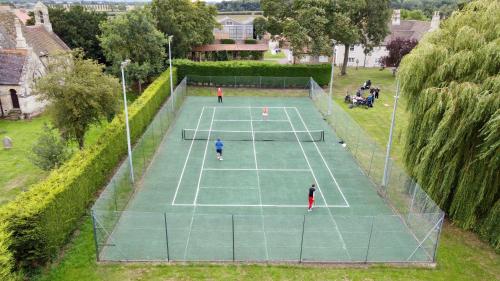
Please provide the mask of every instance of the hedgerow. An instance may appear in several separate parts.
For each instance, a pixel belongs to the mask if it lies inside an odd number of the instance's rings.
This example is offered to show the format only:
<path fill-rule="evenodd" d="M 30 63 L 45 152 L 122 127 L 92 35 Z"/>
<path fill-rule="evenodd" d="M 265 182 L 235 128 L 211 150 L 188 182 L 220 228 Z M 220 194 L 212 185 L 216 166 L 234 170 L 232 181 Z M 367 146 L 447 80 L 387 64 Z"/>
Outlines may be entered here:
<path fill-rule="evenodd" d="M 187 75 L 212 76 L 259 76 L 282 77 L 312 77 L 319 85 L 323 86 L 329 84 L 331 64 L 306 64 L 286 65 L 262 62 L 242 61 L 202 62 L 195 62 L 187 60 L 175 60 L 174 64 L 178 71 L 179 78 L 183 78 Z"/>
<path fill-rule="evenodd" d="M 105 183 L 115 167 L 126 153 L 126 149 L 124 117 L 121 113 L 115 117 L 102 134 L 96 144 L 87 147 L 77 153 L 59 169 L 55 170 L 43 181 L 31 187 L 29 191 L 23 193 L 14 200 L 3 206 L 0 210 L 0 221 L 5 222 L 0 227 L 0 277 L 7 276 L 11 270 L 25 269 L 29 270 L 45 263 L 55 256 L 76 228 L 79 220 L 85 213 L 90 203 L 94 200 L 96 193 Z M 167 70 L 156 79 L 129 108 L 130 127 L 132 141 L 136 140 L 146 128 L 162 104 L 170 93 L 169 74 Z"/>

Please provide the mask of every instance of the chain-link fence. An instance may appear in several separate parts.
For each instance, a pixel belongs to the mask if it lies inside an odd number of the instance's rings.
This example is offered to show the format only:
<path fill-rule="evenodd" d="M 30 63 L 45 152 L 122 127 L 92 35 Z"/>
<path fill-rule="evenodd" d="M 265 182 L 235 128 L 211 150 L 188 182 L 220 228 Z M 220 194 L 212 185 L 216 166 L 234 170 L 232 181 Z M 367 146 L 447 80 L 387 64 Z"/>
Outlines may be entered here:
<path fill-rule="evenodd" d="M 164 136 L 176 117 L 177 112 L 180 108 L 186 95 L 187 89 L 186 78 L 184 78 L 175 89 L 172 97 L 168 99 L 158 112 L 140 139 L 135 144 L 132 151 L 132 159 L 134 174 L 136 181 L 141 179 L 144 173 Z M 93 206 L 92 210 L 109 211 L 109 216 L 101 216 L 99 220 L 94 222 L 97 227 L 106 231 L 99 234 L 100 243 L 104 243 L 120 218 L 113 213 L 125 210 L 129 201 L 135 191 L 134 183 L 131 181 L 129 160 L 127 156 L 118 169 Z"/>
<path fill-rule="evenodd" d="M 404 223 L 411 231 L 421 248 L 425 249 L 434 259 L 438 243 L 439 234 L 444 220 L 444 213 L 439 207 L 413 179 L 393 160 L 389 158 L 388 179 L 387 183 L 384 187 L 382 183 L 384 171 L 386 151 L 368 135 L 352 117 L 336 103 L 332 103 L 332 111 L 328 111 L 328 103 L 330 98 L 325 92 L 312 78 L 310 84 L 310 96 L 326 121 L 331 125 L 339 138 L 344 142 L 359 165 L 374 184 L 377 191 L 401 218 Z"/>
<path fill-rule="evenodd" d="M 250 88 L 288 89 L 308 89 L 310 77 L 280 77 L 258 76 L 203 76 L 189 75 L 187 82 L 189 86 L 214 87 Z"/>

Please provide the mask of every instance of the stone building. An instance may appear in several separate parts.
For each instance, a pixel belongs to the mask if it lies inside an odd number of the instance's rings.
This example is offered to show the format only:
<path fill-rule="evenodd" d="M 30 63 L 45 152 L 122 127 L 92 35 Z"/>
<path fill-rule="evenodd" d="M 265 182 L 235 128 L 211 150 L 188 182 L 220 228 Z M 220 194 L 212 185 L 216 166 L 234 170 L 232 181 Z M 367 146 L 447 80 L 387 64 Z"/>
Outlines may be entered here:
<path fill-rule="evenodd" d="M 439 27 L 440 19 L 439 12 L 435 12 L 431 21 L 407 20 L 401 20 L 400 15 L 400 10 L 394 10 L 391 21 L 389 24 L 389 33 L 381 44 L 382 45 L 374 47 L 370 53 L 365 54 L 363 45 L 359 44 L 350 47 L 348 55 L 348 60 L 347 65 L 352 67 L 354 66 L 377 67 L 381 67 L 381 58 L 388 55 L 389 53 L 385 46 L 391 41 L 396 38 L 420 40 L 427 32 L 431 32 Z M 344 45 L 337 45 L 335 48 L 335 62 L 339 65 L 343 63 L 345 50 Z"/>
<path fill-rule="evenodd" d="M 16 15 L 15 9 L 7 5 L 0 5 L 0 118 L 7 117 L 14 119 L 35 115 L 43 111 L 45 104 L 37 99 L 33 94 L 33 86 L 36 79 L 44 75 L 49 60 L 52 56 L 69 51 L 69 47 L 53 32 L 47 7 L 39 1 L 34 7 L 35 21 L 35 25 L 26 27 Z"/>

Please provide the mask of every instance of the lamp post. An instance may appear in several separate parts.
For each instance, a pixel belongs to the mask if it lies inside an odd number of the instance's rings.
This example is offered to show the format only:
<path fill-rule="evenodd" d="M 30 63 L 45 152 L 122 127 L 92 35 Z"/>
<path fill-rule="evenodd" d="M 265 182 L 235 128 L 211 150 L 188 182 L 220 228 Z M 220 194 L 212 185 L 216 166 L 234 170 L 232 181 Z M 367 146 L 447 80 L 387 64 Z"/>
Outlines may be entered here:
<path fill-rule="evenodd" d="M 130 137 L 130 133 L 128 117 L 128 111 L 126 95 L 125 80 L 124 72 L 124 68 L 130 63 L 129 59 L 126 60 L 121 63 L 120 69 L 121 67 L 122 83 L 123 96 L 124 104 L 125 119 L 126 127 L 126 133 L 127 139 L 128 151 L 130 170 L 130 177 L 133 184 L 135 182 L 134 178 L 134 174 L 132 158 L 131 143 Z"/>
<path fill-rule="evenodd" d="M 389 169 L 389 160 L 391 147 L 392 145 L 393 133 L 395 122 L 395 116 L 399 97 L 400 87 L 400 83 L 398 78 L 397 80 L 397 84 L 396 95 L 394 96 L 395 100 L 394 105 L 392 116 L 390 131 L 387 147 L 385 160 L 384 171 L 382 182 L 382 187 L 386 187 L 388 183 Z"/>
<path fill-rule="evenodd" d="M 169 56 L 169 60 L 170 78 L 170 94 L 172 101 L 172 108 L 174 111 L 175 107 L 175 101 L 173 91 L 173 79 L 172 68 L 171 49 L 171 43 L 173 36 L 174 35 L 169 35 L 171 36 L 168 36 Z"/>
<path fill-rule="evenodd" d="M 334 71 L 335 52 L 335 41 L 334 43 L 332 39 L 332 54 L 331 69 L 331 73 L 329 89 L 329 96 L 328 107 L 328 111 L 327 115 L 331 115 L 332 111 L 332 105 L 333 89 Z"/>

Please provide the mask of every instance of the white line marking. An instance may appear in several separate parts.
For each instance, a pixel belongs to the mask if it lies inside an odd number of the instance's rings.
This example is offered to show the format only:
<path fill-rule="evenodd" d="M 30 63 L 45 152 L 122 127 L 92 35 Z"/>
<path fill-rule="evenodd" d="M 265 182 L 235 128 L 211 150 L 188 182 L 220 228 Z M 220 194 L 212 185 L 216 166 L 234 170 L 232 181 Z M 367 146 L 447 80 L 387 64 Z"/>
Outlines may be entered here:
<path fill-rule="evenodd" d="M 281 205 L 265 204 L 260 205 L 258 204 L 196 204 L 197 207 L 259 207 L 257 208 L 266 207 L 287 208 L 306 208 L 309 206 L 305 205 L 291 205 L 285 204 Z M 315 205 L 315 208 L 349 208 L 349 206 L 343 205 Z M 175 203 L 174 206 L 186 206 L 191 207 L 195 206 L 195 205 L 187 203 L 188 204 L 180 203 Z"/>
<path fill-rule="evenodd" d="M 200 187 L 200 189 L 229 189 L 244 190 L 248 190 L 259 189 L 256 187 L 239 187 L 231 186 L 227 187 L 219 186 L 211 187 L 207 186 L 205 187 Z"/>
<path fill-rule="evenodd" d="M 255 108 L 262 109 L 263 107 L 244 106 L 218 106 L 208 107 L 207 105 L 207 108 L 211 108 L 228 109 L 246 109 L 250 108 L 251 109 Z M 278 106 L 274 107 L 268 107 L 266 108 L 273 109 L 286 109 L 288 108 L 293 109 L 297 107 L 281 107 Z"/>
<path fill-rule="evenodd" d="M 329 205 L 328 204 L 321 190 L 320 185 L 310 164 L 306 154 L 300 141 L 297 135 L 296 136 L 297 140 L 300 146 L 305 158 L 308 165 L 314 178 L 316 184 L 318 188 L 318 190 L 323 198 L 325 205 Z M 347 250 L 347 248 L 345 242 L 336 222 L 330 210 L 331 209 L 327 209 L 331 219 L 335 226 L 335 228 L 338 233 L 340 239 L 342 243 L 343 248 L 350 259 L 352 258 Z M 293 130 L 295 130 L 295 129 L 288 114 L 286 109 L 285 108 L 285 113 L 287 116 L 288 120 L 289 120 Z"/>
<path fill-rule="evenodd" d="M 198 184 L 197 183 L 197 188 L 194 200 L 193 199 L 193 204 L 196 205 L 196 203 L 199 191 L 201 181 L 203 172 L 204 165 L 206 158 L 207 151 L 209 142 L 210 142 L 210 138 L 211 130 L 213 125 L 213 121 L 215 116 L 216 108 L 214 107 L 211 121 L 210 125 L 209 132 L 207 140 L 203 158 L 200 170 Z"/>
<path fill-rule="evenodd" d="M 315 147 L 319 154 L 324 164 L 328 170 L 330 175 L 332 178 L 345 203 L 349 206 L 349 204 L 340 187 L 337 181 L 328 165 L 319 148 L 316 143 L 314 143 Z M 295 108 L 296 111 L 306 131 L 308 130 L 307 126 L 304 121 L 299 111 Z M 312 135 L 309 134 L 312 140 Z"/>
<path fill-rule="evenodd" d="M 288 120 L 248 120 L 244 119 L 240 120 L 226 120 L 216 119 L 218 120 L 214 120 L 214 122 L 288 122 Z"/>
<path fill-rule="evenodd" d="M 189 243 L 192 230 L 193 220 L 194 222 L 195 209 L 196 211 L 196 206 L 194 206 L 191 220 L 189 228 L 189 230 L 186 245 L 184 255 L 184 260 L 186 260 L 188 248 Z"/>
<path fill-rule="evenodd" d="M 204 168 L 204 171 L 276 171 L 293 172 L 302 171 L 307 172 L 311 171 L 308 169 L 284 169 L 260 168 L 262 169 L 256 168 Z"/>
<path fill-rule="evenodd" d="M 322 132 L 323 130 L 303 131 L 259 131 L 239 130 L 199 130 L 196 132 L 210 132 L 208 133 L 215 132 L 220 132 L 239 133 L 306 133 L 310 134 L 312 132 Z M 184 129 L 187 131 L 191 131 L 194 129 Z"/>
<path fill-rule="evenodd" d="M 183 167 L 175 193 L 171 204 L 173 205 L 175 202 L 183 176 L 191 152 L 194 142 L 202 117 L 203 113 L 204 113 L 205 107 L 203 107 L 198 120 L 194 136 L 189 148 L 188 153 L 186 157 Z"/>
<path fill-rule="evenodd" d="M 260 179 L 258 167 L 258 163 L 256 154 L 255 139 L 255 133 L 253 125 L 253 122 L 252 111 L 250 107 L 249 110 L 251 121 L 250 121 L 252 133 L 252 141 L 254 158 L 255 164 L 255 168 L 257 176 L 257 182 L 259 198 L 259 204 L 262 205 L 262 199 L 260 183 Z M 269 259 L 267 246 L 267 238 L 265 230 L 265 225 L 263 217 L 262 219 L 262 227 L 264 239 L 264 245 L 266 253 L 266 260 L 268 260 Z M 261 206 L 261 214 L 262 218 L 264 215 L 263 210 Z"/>

